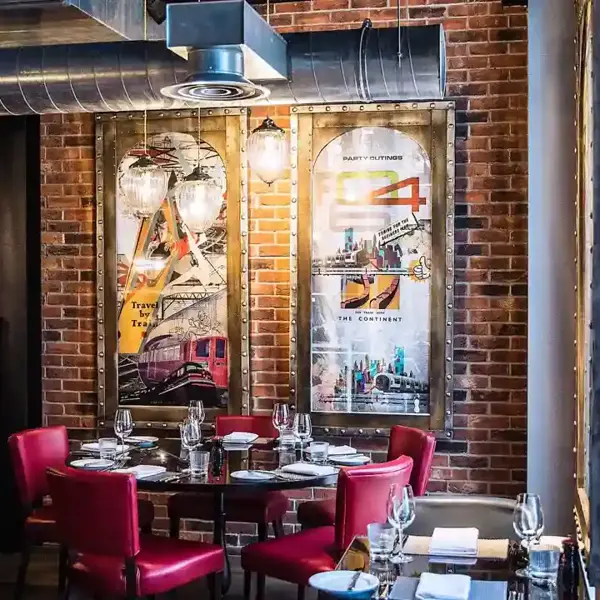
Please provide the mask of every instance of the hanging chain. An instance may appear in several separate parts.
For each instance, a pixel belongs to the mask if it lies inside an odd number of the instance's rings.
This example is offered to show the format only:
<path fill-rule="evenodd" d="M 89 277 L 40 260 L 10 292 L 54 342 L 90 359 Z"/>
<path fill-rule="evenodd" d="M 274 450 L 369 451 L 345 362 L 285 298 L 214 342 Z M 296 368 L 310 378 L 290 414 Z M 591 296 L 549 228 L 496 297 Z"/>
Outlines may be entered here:
<path fill-rule="evenodd" d="M 270 24 L 270 0 L 267 0 L 267 19 L 266 17 L 267 24 Z"/>
<path fill-rule="evenodd" d="M 143 40 L 147 42 L 147 0 L 143 0 Z M 143 127 L 144 153 L 146 155 L 148 154 L 147 145 L 147 111 L 144 107 Z"/>

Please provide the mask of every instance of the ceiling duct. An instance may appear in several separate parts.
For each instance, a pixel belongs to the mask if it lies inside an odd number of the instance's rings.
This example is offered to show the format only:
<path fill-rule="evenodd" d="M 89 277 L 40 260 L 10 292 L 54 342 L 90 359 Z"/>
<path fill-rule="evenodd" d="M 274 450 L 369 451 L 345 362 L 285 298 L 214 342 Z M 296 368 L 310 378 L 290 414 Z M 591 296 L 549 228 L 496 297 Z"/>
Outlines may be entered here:
<path fill-rule="evenodd" d="M 189 60 L 189 74 L 184 82 L 168 86 L 160 90 L 168 97 L 196 102 L 237 102 L 245 100 L 256 100 L 268 96 L 269 89 L 255 84 L 250 80 L 287 80 L 288 72 L 286 42 L 245 0 L 219 0 L 185 4 L 168 4 L 166 21 L 167 47 Z"/>
<path fill-rule="evenodd" d="M 371 29 L 367 26 L 361 29 L 283 35 L 287 45 L 288 79 L 252 79 L 246 71 L 244 76 L 271 91 L 268 99 L 236 104 L 294 104 L 360 102 L 375 102 L 440 99 L 444 96 L 445 75 L 444 34 L 439 24 L 421 27 Z M 161 95 L 161 89 L 185 82 L 198 59 L 192 56 L 189 63 L 169 50 L 161 42 L 126 42 L 64 46 L 43 46 L 0 50 L 0 114 L 20 114 L 66 112 L 108 112 L 179 108 L 192 105 Z M 203 103 L 218 106 L 223 103 L 215 98 Z M 398 52 L 398 38 L 403 42 L 399 59 Z"/>

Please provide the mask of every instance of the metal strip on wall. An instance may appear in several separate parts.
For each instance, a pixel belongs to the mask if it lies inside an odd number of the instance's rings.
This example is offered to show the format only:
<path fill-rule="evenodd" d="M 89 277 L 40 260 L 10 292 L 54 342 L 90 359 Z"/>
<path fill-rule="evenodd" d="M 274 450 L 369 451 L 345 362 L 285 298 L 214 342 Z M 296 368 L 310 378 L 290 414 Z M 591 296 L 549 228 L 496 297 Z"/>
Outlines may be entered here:
<path fill-rule="evenodd" d="M 297 406 L 297 387 L 298 383 L 297 366 L 298 304 L 298 117 L 293 108 L 290 119 L 290 169 L 291 185 L 290 208 L 290 345 L 290 368 L 289 373 L 290 391 L 290 404 Z"/>

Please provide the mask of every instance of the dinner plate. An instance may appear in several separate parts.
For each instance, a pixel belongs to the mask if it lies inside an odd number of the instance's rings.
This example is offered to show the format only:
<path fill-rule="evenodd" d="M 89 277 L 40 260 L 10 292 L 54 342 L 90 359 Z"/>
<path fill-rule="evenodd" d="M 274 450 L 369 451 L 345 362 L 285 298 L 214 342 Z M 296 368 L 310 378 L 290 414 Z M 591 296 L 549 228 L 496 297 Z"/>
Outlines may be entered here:
<path fill-rule="evenodd" d="M 267 481 L 276 478 L 276 475 L 273 473 L 265 471 L 253 470 L 239 470 L 231 473 L 231 478 L 236 479 L 248 481 Z"/>
<path fill-rule="evenodd" d="M 135 445 L 144 446 L 150 446 L 158 443 L 159 438 L 152 436 L 129 436 L 127 439 L 128 442 Z"/>
<path fill-rule="evenodd" d="M 109 469 L 115 464 L 114 461 L 103 459 L 78 459 L 71 462 L 70 465 L 71 467 L 84 469 L 89 470 L 104 470 Z"/>
<path fill-rule="evenodd" d="M 253 433 L 239 432 L 233 434 L 229 434 L 223 437 L 223 443 L 229 445 L 246 445 L 251 443 L 255 441 L 259 436 Z"/>
<path fill-rule="evenodd" d="M 371 459 L 367 456 L 360 454 L 356 455 L 332 456 L 327 458 L 331 463 L 346 466 L 352 466 L 361 465 L 369 463 Z"/>
<path fill-rule="evenodd" d="M 334 570 L 336 571 L 323 572 L 313 575 L 309 580 L 309 585 L 318 590 L 337 597 L 352 598 L 368 598 L 379 586 L 379 579 L 375 576 L 369 573 L 360 573 L 354 585 L 352 590 L 347 590 L 356 575 L 356 571 L 342 570 Z"/>
<path fill-rule="evenodd" d="M 93 442 L 91 443 L 85 443 L 81 445 L 81 450 L 90 452 L 99 453 L 100 451 L 100 447 L 98 442 Z M 131 450 L 131 446 L 118 444 L 117 449 L 117 453 L 122 454 L 120 453 L 125 453 Z"/>

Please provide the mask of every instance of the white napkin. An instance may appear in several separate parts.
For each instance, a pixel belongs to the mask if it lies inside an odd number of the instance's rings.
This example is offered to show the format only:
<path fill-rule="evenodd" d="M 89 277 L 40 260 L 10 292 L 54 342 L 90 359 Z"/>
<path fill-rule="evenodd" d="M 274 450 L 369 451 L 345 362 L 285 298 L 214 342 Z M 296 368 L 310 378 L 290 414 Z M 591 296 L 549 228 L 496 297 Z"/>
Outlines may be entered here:
<path fill-rule="evenodd" d="M 317 465 L 309 463 L 292 463 L 281 468 L 282 473 L 283 472 L 305 475 L 320 476 L 326 476 L 335 474 L 338 470 L 333 467 L 325 465 Z"/>
<path fill-rule="evenodd" d="M 346 445 L 340 446 L 328 445 L 328 456 L 335 456 L 356 454 L 357 452 L 356 448 L 351 447 Z M 310 452 L 310 445 L 307 451 Z"/>
<path fill-rule="evenodd" d="M 155 465 L 138 465 L 133 467 L 122 469 L 117 469 L 111 472 L 123 473 L 127 473 L 134 474 L 137 479 L 142 479 L 156 475 L 161 474 L 166 472 L 166 467 Z"/>
<path fill-rule="evenodd" d="M 233 432 L 222 437 L 224 442 L 230 444 L 245 444 L 250 443 L 254 441 L 259 437 L 257 434 L 248 432 Z"/>
<path fill-rule="evenodd" d="M 475 528 L 435 528 L 431 540 L 429 550 L 429 555 L 448 556 L 477 556 L 479 531 Z"/>
<path fill-rule="evenodd" d="M 422 573 L 416 590 L 415 597 L 420 600 L 468 600 L 471 583 L 471 578 L 465 575 L 449 574 Z"/>

